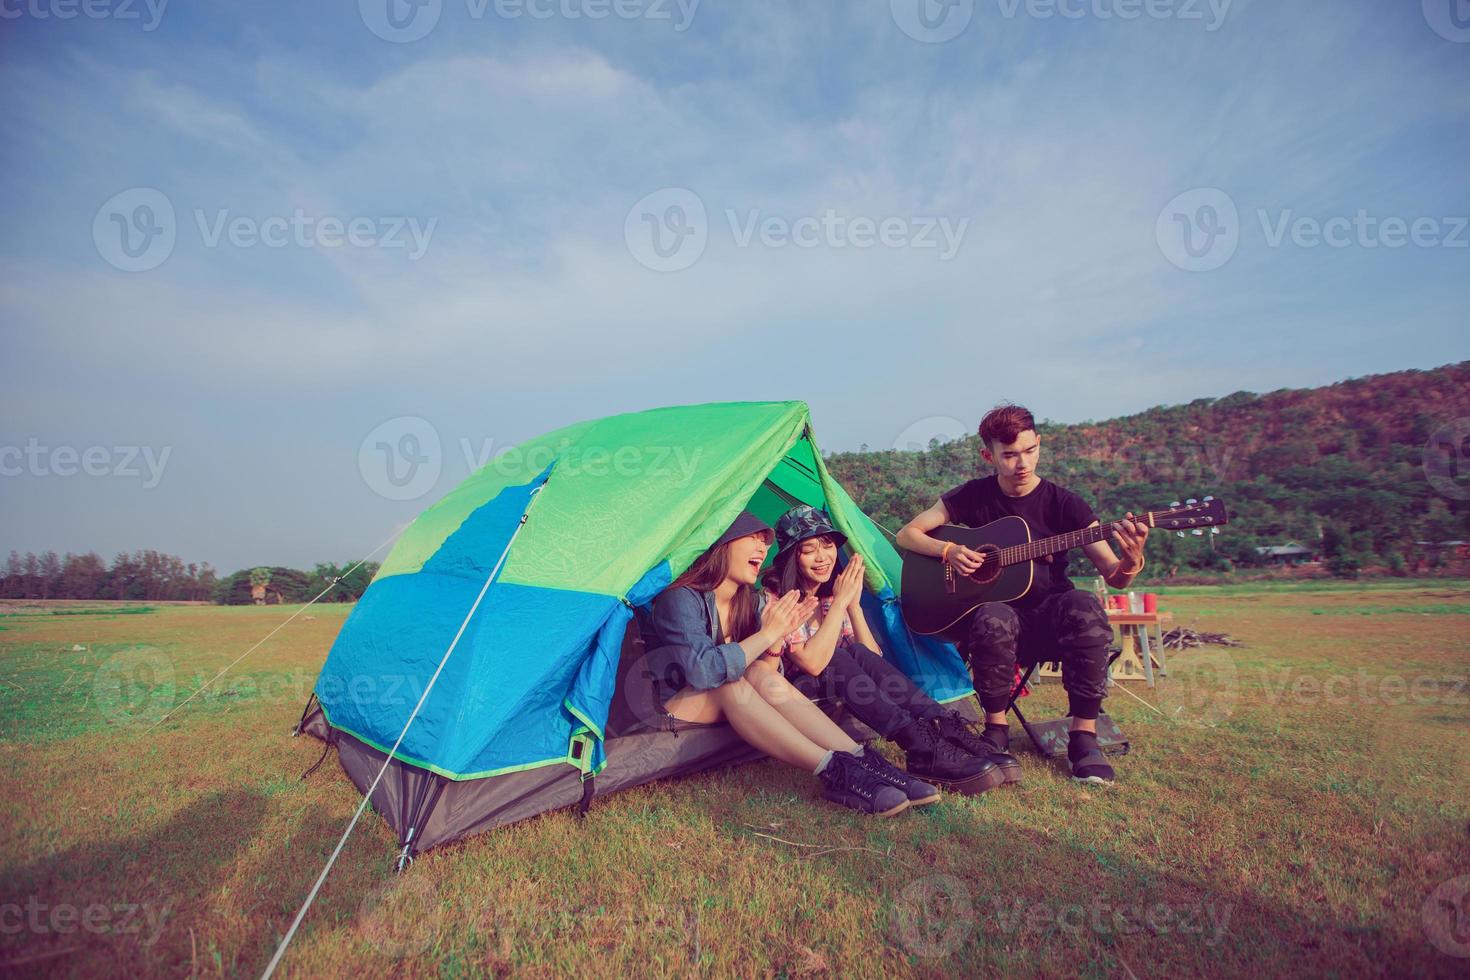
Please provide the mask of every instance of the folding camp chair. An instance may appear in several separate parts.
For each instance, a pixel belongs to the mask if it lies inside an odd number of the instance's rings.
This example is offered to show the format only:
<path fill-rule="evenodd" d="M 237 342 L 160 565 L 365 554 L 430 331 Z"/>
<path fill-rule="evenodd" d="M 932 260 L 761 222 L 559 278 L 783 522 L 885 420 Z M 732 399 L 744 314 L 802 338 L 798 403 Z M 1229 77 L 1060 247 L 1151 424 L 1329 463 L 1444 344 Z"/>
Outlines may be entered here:
<path fill-rule="evenodd" d="M 1026 718 L 1017 702 L 1037 668 L 1043 663 L 1054 663 L 1059 670 L 1060 661 L 1047 661 L 1044 657 L 1022 665 L 1022 676 L 1012 690 L 1007 711 L 1013 711 L 1036 750 L 1048 759 L 1066 757 L 1070 720 L 1068 716 L 1033 723 Z M 1101 712 L 1097 720 L 1097 735 L 1100 748 L 1108 754 L 1122 755 L 1129 751 L 1130 743 L 1107 712 Z M 1109 651 L 1108 670 L 1123 652 L 1121 646 L 1112 646 Z"/>

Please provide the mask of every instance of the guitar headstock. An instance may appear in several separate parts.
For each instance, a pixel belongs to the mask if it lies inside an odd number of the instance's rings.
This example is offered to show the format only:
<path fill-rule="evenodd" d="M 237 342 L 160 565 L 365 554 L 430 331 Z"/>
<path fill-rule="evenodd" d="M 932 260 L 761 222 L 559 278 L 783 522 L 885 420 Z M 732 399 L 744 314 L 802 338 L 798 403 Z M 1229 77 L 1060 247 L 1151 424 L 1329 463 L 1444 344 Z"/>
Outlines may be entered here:
<path fill-rule="evenodd" d="M 1164 510 L 1150 512 L 1154 527 L 1179 531 L 1224 525 L 1229 522 L 1224 502 L 1209 495 L 1200 500 L 1191 498 L 1182 503 L 1177 501 Z"/>

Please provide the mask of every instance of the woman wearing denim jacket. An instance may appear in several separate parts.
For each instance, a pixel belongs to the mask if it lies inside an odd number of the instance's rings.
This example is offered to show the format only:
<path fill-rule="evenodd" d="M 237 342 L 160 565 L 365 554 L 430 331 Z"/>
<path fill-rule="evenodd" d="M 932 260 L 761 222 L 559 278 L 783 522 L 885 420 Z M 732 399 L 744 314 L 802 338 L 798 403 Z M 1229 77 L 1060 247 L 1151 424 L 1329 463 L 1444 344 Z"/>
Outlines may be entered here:
<path fill-rule="evenodd" d="M 851 714 L 905 750 L 909 774 L 965 794 L 977 794 L 1020 779 L 1020 766 L 1010 754 L 996 752 L 961 715 L 936 703 L 897 667 L 885 659 L 860 607 L 865 564 L 856 553 L 838 573 L 838 555 L 847 538 L 833 526 L 824 512 L 802 504 L 789 510 L 777 522 L 778 556 L 765 580 L 766 596 L 795 592 L 818 604 L 811 617 L 786 636 L 772 652 L 784 656 L 792 671 L 812 676 L 824 695 L 840 698 Z"/>
<path fill-rule="evenodd" d="M 662 707 L 672 718 L 709 725 L 724 720 L 748 743 L 780 761 L 806 769 L 819 777 L 825 799 L 863 812 L 891 816 L 909 807 L 909 777 L 854 741 L 819 708 L 789 684 L 768 652 L 811 614 L 817 603 L 791 592 L 762 603 L 753 587 L 773 538 L 773 529 L 748 512 L 742 512 L 727 531 L 653 602 L 649 660 L 659 685 Z"/>

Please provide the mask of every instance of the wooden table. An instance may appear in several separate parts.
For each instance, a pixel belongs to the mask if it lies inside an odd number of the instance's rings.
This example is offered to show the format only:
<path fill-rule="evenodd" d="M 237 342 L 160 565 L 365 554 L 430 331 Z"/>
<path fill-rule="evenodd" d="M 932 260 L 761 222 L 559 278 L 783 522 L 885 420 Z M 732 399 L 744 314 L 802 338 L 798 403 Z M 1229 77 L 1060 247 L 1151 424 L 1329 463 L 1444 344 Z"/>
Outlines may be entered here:
<path fill-rule="evenodd" d="M 1108 613 L 1110 624 L 1118 629 L 1120 637 L 1124 642 L 1125 656 L 1131 645 L 1136 642 L 1143 667 L 1147 686 L 1154 687 L 1154 665 L 1158 665 L 1160 676 L 1167 676 L 1167 672 L 1162 641 L 1164 624 L 1173 622 L 1172 613 L 1162 611 L 1153 613 L 1135 613 L 1109 608 Z M 1149 637 L 1150 626 L 1157 629 L 1159 638 L 1156 658 L 1150 648 Z"/>

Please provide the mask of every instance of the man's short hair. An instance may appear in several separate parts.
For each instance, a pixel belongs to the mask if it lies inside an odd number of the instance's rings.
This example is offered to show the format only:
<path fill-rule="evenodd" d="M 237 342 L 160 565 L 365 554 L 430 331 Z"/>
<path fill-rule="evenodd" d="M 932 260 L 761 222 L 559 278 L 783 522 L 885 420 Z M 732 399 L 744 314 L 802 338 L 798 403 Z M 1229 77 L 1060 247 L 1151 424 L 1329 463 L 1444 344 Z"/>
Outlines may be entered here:
<path fill-rule="evenodd" d="M 985 415 L 980 424 L 978 434 L 988 449 L 992 444 L 1007 445 L 1015 442 L 1021 432 L 1035 429 L 1035 421 L 1031 412 L 1022 406 L 1008 403 L 997 407 Z"/>

